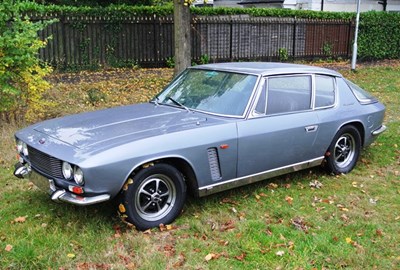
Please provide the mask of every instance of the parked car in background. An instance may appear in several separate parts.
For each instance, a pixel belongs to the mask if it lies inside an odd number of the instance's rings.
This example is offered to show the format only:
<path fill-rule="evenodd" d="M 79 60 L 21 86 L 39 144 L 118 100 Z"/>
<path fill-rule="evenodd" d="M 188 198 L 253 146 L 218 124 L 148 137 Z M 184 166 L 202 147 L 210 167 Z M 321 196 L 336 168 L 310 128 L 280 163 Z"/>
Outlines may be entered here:
<path fill-rule="evenodd" d="M 20 130 L 15 134 L 19 158 L 14 175 L 23 178 L 30 178 L 36 185 L 49 192 L 52 200 L 81 205 L 95 204 L 116 198 L 120 201 L 118 210 L 123 218 L 141 230 L 173 222 L 182 211 L 187 191 L 200 197 L 280 175 L 323 164 L 327 171 L 334 174 L 348 173 L 354 168 L 362 148 L 371 144 L 386 128 L 383 123 L 385 108 L 383 104 L 359 87 L 332 70 L 302 65 L 275 63 L 246 63 L 242 62 L 201 65 L 189 68 L 177 77 L 149 103 L 138 104 L 67 116 L 38 123 Z"/>

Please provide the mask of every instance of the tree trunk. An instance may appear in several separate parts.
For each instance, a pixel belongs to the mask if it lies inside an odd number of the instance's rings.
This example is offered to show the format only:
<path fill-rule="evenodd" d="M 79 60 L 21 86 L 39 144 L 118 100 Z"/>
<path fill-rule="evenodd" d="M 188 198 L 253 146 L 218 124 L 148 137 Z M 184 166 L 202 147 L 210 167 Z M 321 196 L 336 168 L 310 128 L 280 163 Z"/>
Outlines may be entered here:
<path fill-rule="evenodd" d="M 174 74 L 175 76 L 191 65 L 191 51 L 190 28 L 190 22 L 191 22 L 189 5 L 184 5 L 184 0 L 174 0 L 174 31 L 175 53 L 175 65 Z"/>

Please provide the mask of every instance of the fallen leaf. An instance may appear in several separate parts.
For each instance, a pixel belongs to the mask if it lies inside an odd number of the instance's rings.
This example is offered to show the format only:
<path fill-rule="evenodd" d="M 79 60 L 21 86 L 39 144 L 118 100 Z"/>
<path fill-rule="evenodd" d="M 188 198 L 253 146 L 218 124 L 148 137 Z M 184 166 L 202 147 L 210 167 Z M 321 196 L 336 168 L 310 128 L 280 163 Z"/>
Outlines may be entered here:
<path fill-rule="evenodd" d="M 348 215 L 342 214 L 341 217 L 342 220 L 346 222 L 350 219 L 346 216 Z"/>
<path fill-rule="evenodd" d="M 369 201 L 371 204 L 376 204 L 378 200 L 379 199 L 376 199 L 370 198 Z"/>
<path fill-rule="evenodd" d="M 209 254 L 205 256 L 205 259 L 207 262 L 215 258 L 216 258 L 216 254 L 212 253 L 209 253 Z"/>
<path fill-rule="evenodd" d="M 13 248 L 13 246 L 9 244 L 7 244 L 5 248 L 5 251 L 10 252 Z"/>
<path fill-rule="evenodd" d="M 19 223 L 24 223 L 26 221 L 26 217 L 22 216 L 16 218 L 15 217 L 14 222 Z"/>
<path fill-rule="evenodd" d="M 234 221 L 230 220 L 226 222 L 220 227 L 219 231 L 220 230 L 222 232 L 229 230 L 231 230 L 235 228 L 235 226 Z"/>
<path fill-rule="evenodd" d="M 261 197 L 257 194 L 256 193 L 255 197 L 257 201 L 259 201 Z"/>
<path fill-rule="evenodd" d="M 293 198 L 289 196 L 286 196 L 285 199 L 285 201 L 291 205 L 292 205 L 293 201 Z"/>
<path fill-rule="evenodd" d="M 309 184 L 310 187 L 313 188 L 319 189 L 322 188 L 323 184 L 317 180 L 313 180 L 315 181 L 311 181 Z"/>
<path fill-rule="evenodd" d="M 278 185 L 274 183 L 269 183 L 268 186 L 269 189 L 274 189 L 278 188 Z"/>
<path fill-rule="evenodd" d="M 174 268 L 179 268 L 183 266 L 186 260 L 186 255 L 185 257 L 184 253 L 181 252 L 178 257 L 178 259 L 173 265 Z"/>
<path fill-rule="evenodd" d="M 235 260 L 236 259 L 240 261 L 243 261 L 245 259 L 246 255 L 246 253 L 243 253 L 237 256 L 235 256 Z"/>
<path fill-rule="evenodd" d="M 304 221 L 301 217 L 294 217 L 296 218 L 292 219 L 292 224 L 296 229 L 301 230 L 307 232 L 308 230 L 308 228 Z"/>
<path fill-rule="evenodd" d="M 376 235 L 382 237 L 383 235 L 383 231 L 381 229 L 377 229 L 376 231 Z"/>
<path fill-rule="evenodd" d="M 71 253 L 69 253 L 68 252 L 67 257 L 73 259 L 71 258 L 75 258 L 75 254 Z"/>
<path fill-rule="evenodd" d="M 229 204 L 238 205 L 238 203 L 237 202 L 232 200 L 228 198 L 223 198 L 221 202 L 221 203 L 225 203 Z"/>
<path fill-rule="evenodd" d="M 349 237 L 348 237 L 345 239 L 347 243 L 352 243 L 353 242 L 351 238 Z"/>

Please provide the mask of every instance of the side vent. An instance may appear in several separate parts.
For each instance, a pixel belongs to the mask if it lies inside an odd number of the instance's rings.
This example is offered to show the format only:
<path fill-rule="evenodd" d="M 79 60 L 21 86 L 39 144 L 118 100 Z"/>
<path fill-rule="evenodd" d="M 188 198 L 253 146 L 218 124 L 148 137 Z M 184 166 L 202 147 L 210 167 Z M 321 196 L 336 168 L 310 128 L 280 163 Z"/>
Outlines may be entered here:
<path fill-rule="evenodd" d="M 218 153 L 216 148 L 209 148 L 208 150 L 207 148 L 208 159 L 210 168 L 211 176 L 212 180 L 217 180 L 221 179 L 221 173 L 219 160 Z"/>

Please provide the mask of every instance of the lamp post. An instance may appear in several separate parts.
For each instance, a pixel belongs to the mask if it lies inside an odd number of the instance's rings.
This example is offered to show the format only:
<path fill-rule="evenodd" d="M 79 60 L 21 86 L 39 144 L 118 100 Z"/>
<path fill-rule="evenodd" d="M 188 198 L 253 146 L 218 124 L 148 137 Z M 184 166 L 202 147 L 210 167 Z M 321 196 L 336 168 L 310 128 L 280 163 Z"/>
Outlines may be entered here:
<path fill-rule="evenodd" d="M 357 54 L 357 48 L 358 30 L 359 26 L 360 8 L 360 4 L 361 0 L 357 0 L 357 13 L 356 17 L 355 34 L 353 48 L 352 58 L 351 67 L 352 70 L 355 70 L 356 66 Z"/>

